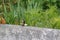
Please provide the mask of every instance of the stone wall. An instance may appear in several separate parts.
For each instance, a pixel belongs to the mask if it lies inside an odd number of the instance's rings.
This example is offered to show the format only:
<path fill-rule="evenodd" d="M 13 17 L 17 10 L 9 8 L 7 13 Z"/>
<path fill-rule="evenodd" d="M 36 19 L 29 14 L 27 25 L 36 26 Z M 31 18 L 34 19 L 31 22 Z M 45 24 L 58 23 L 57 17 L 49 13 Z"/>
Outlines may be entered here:
<path fill-rule="evenodd" d="M 0 24 L 0 40 L 60 40 L 60 30 L 51 29 L 45 28 L 40 28 L 34 27 L 30 27 L 26 26 L 28 27 L 24 26 L 14 25 L 9 25 L 5 24 L 5 25 Z"/>

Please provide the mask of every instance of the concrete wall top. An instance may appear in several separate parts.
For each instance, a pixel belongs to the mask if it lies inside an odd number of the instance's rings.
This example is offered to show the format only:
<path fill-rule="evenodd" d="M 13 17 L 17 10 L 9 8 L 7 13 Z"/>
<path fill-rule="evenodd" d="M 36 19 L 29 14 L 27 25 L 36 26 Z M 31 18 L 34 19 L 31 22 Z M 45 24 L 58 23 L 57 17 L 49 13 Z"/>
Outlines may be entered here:
<path fill-rule="evenodd" d="M 0 25 L 0 40 L 60 40 L 60 30 L 53 29 L 43 28 L 32 27 L 28 27 L 27 25 L 27 27 L 25 26 L 13 25 L 3 24 L 5 25 L 1 24 Z"/>

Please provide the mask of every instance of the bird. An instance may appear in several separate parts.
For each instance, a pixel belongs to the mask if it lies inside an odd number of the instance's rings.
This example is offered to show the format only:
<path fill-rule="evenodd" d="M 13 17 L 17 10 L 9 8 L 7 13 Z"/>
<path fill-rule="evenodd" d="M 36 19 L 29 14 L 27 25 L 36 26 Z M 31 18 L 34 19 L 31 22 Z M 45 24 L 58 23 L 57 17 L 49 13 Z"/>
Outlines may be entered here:
<path fill-rule="evenodd" d="M 23 26 L 27 26 L 27 23 L 26 25 L 25 20 L 22 20 L 21 26 L 22 25 Z"/>

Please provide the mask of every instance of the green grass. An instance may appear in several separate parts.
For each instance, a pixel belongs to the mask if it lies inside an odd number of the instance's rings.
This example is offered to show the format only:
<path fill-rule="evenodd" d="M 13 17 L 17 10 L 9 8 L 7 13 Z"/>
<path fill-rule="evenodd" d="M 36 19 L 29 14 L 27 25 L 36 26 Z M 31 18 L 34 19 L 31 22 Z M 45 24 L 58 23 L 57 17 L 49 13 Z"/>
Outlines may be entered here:
<path fill-rule="evenodd" d="M 33 0 L 31 1 L 29 0 L 27 1 L 27 4 L 25 4 L 25 1 L 22 1 L 22 0 L 20 1 L 18 0 L 16 5 L 14 5 L 11 3 L 11 0 L 10 0 L 10 11 L 8 13 L 6 8 L 6 5 L 4 5 L 4 14 L 3 14 L 7 24 L 16 24 L 16 25 L 20 25 L 22 19 L 24 19 L 25 20 L 28 26 L 37 26 L 37 27 L 44 27 L 44 28 L 47 27 L 47 28 L 57 28 L 60 29 L 60 14 L 59 13 L 60 13 L 60 11 L 59 11 L 60 9 L 57 9 L 56 5 L 53 5 L 52 7 L 50 3 L 48 5 L 50 7 L 49 9 L 45 10 L 42 9 L 42 5 L 45 2 L 41 0 Z M 27 5 L 27 8 L 25 7 Z M 53 1 L 54 2 L 57 0 Z M 46 0 L 45 0 L 46 1 Z M 50 2 L 50 1 L 49 1 Z M 32 6 L 33 5 L 33 6 Z"/>

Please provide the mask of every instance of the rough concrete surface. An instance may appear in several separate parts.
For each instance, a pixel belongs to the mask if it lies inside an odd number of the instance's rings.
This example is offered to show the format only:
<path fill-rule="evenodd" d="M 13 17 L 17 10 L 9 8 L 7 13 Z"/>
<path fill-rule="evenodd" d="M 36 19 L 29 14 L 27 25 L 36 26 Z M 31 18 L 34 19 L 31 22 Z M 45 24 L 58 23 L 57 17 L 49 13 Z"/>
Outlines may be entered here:
<path fill-rule="evenodd" d="M 51 29 L 45 28 L 40 28 L 34 27 L 30 27 L 26 26 L 28 27 L 25 26 L 25 27 L 17 25 L 11 25 L 3 24 L 5 25 L 0 24 L 0 40 L 60 40 L 60 30 Z"/>

